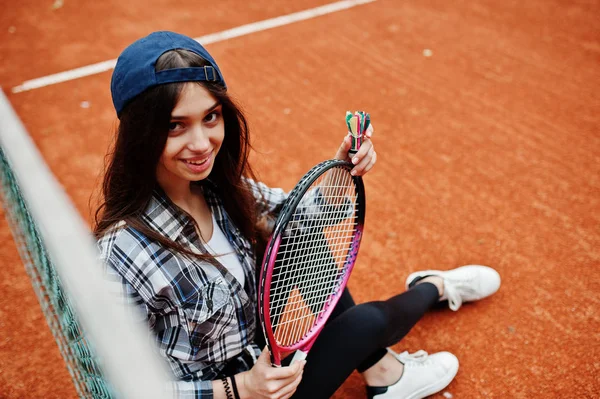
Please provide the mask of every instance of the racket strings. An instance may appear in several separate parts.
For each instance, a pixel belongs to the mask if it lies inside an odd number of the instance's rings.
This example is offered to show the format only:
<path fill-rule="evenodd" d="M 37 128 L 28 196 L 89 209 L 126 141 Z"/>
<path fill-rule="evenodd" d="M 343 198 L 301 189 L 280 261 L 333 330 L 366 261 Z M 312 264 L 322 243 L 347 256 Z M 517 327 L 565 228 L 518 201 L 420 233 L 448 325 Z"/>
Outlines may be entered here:
<path fill-rule="evenodd" d="M 356 191 L 352 178 L 345 168 L 333 168 L 314 182 L 307 192 L 313 194 L 312 200 L 298 205 L 285 230 L 274 267 L 270 293 L 270 318 L 276 340 L 282 345 L 290 345 L 300 340 L 314 325 L 340 287 L 343 277 L 348 255 L 354 238 L 358 205 Z"/>
<path fill-rule="evenodd" d="M 309 265 L 303 275 L 303 277 L 312 275 L 314 284 L 310 284 L 306 279 L 300 283 L 300 287 L 303 288 L 304 293 L 303 297 L 309 308 L 303 313 L 309 313 L 304 319 L 294 323 L 296 325 L 291 330 L 291 336 L 293 340 L 297 340 L 309 330 L 314 323 L 314 318 L 308 311 L 309 310 L 316 315 L 320 314 L 326 307 L 326 302 L 335 290 L 335 282 L 339 281 L 341 261 L 343 261 L 343 257 L 336 259 L 335 253 L 330 246 L 329 249 L 332 253 L 319 256 L 319 251 L 314 250 L 316 246 L 322 246 L 330 240 L 334 240 L 340 236 L 340 234 L 333 235 L 330 233 L 313 242 L 312 245 L 307 245 L 309 255 L 308 257 Z M 332 210 L 336 215 L 320 215 L 325 221 L 327 217 L 338 218 L 340 201 L 332 201 L 328 200 L 329 206 L 329 214 Z M 323 224 L 328 225 L 332 224 L 328 222 Z M 335 195 L 335 199 L 341 198 Z M 315 267 L 318 270 L 310 270 Z M 319 225 L 319 230 L 323 227 Z"/>
<path fill-rule="evenodd" d="M 347 248 L 347 244 L 346 237 L 353 237 L 355 229 L 353 228 L 340 232 L 341 233 L 346 233 L 348 236 L 343 237 L 343 239 L 337 239 L 337 241 L 331 240 L 332 242 L 328 248 L 317 247 L 315 252 L 311 253 L 316 257 L 319 257 L 323 255 L 340 252 Z M 297 253 L 293 248 L 287 248 L 282 250 L 280 245 L 279 255 L 293 255 Z M 285 265 L 281 265 L 282 269 L 286 267 Z M 289 267 L 289 265 L 286 266 Z"/>
<path fill-rule="evenodd" d="M 332 272 L 328 275 L 321 275 L 311 281 L 310 284 L 303 284 L 303 291 L 309 290 L 309 292 L 318 294 L 328 290 L 324 285 L 328 280 L 331 281 L 331 277 L 336 277 L 341 273 L 338 271 Z M 298 303 L 301 303 L 306 300 L 303 298 L 296 302 L 290 300 L 285 298 L 280 298 L 282 299 L 271 302 L 271 309 L 278 310 L 282 310 L 282 308 L 291 304 Z"/>

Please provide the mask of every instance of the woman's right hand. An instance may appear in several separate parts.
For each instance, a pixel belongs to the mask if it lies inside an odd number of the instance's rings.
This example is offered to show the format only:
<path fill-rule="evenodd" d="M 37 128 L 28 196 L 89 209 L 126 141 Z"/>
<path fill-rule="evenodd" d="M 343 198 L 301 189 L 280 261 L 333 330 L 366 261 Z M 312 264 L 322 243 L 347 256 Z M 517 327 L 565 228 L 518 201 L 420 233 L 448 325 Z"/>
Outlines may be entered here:
<path fill-rule="evenodd" d="M 238 386 L 241 399 L 251 398 L 256 399 L 286 399 L 292 396 L 301 380 L 304 367 L 306 360 L 298 361 L 291 365 L 286 367 L 272 367 L 269 354 L 268 349 L 265 347 L 252 369 L 237 375 L 240 380 Z"/>

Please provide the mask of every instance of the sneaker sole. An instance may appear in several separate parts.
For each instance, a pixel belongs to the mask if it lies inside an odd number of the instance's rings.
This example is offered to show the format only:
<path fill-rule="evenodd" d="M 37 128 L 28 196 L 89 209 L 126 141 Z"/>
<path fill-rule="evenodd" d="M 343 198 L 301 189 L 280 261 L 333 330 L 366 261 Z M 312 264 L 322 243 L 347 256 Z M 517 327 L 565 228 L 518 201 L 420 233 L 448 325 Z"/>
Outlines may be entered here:
<path fill-rule="evenodd" d="M 458 372 L 458 367 L 452 372 L 445 376 L 444 379 L 436 381 L 435 383 L 429 386 L 425 387 L 409 396 L 404 399 L 421 399 L 439 392 L 449 385 L 452 381 Z"/>

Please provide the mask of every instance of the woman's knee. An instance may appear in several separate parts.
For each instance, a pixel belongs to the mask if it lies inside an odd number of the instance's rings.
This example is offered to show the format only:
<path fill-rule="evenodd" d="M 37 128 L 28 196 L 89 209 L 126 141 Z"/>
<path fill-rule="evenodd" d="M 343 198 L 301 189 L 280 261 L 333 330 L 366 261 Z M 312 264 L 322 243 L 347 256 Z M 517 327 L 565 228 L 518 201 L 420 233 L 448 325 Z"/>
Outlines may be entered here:
<path fill-rule="evenodd" d="M 389 326 L 389 316 L 382 305 L 378 302 L 370 302 L 357 305 L 347 312 L 352 320 L 352 328 L 354 329 L 362 335 L 364 339 L 373 339 L 377 337 L 382 337 L 386 332 Z"/>

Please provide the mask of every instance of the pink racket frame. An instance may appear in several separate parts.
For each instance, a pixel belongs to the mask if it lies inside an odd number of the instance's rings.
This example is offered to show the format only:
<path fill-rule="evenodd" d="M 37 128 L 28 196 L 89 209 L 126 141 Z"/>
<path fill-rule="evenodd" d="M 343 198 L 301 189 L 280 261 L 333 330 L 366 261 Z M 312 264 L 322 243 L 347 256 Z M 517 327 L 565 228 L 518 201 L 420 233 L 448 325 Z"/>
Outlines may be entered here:
<path fill-rule="evenodd" d="M 269 256 L 277 253 L 281 242 L 281 234 L 274 234 L 270 239 L 263 260 L 260 278 L 261 286 L 258 298 L 258 305 L 263 331 L 271 349 L 271 361 L 274 366 L 280 366 L 283 359 L 291 353 L 297 351 L 292 361 L 304 359 L 308 353 L 339 300 L 348 281 L 357 257 L 363 233 L 364 223 L 364 186 L 360 177 L 354 177 L 358 190 L 363 201 L 362 210 L 359 214 L 356 227 L 350 248 L 344 264 L 345 273 L 341 279 L 337 290 L 332 294 L 327 302 L 326 309 L 321 314 L 312 327 L 298 343 L 288 346 L 280 346 L 275 339 L 270 319 L 270 312 L 269 289 L 272 279 L 276 256 Z"/>

